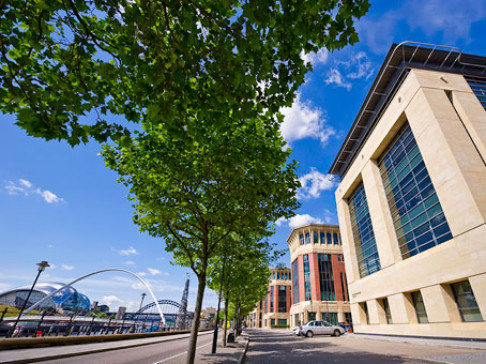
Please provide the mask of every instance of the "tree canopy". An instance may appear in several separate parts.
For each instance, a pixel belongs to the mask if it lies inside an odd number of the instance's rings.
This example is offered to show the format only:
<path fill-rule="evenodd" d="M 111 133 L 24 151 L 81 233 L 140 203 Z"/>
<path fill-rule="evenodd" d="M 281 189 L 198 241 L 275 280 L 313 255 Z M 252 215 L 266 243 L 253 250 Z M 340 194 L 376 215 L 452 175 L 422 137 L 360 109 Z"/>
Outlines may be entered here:
<path fill-rule="evenodd" d="M 183 120 L 196 114 L 205 119 L 230 114 L 236 119 L 268 112 L 273 116 L 283 105 L 289 105 L 311 66 L 303 61 L 301 54 L 315 52 L 324 47 L 331 51 L 356 42 L 358 37 L 352 22 L 363 15 L 369 7 L 368 0 L 310 0 L 306 1 L 288 0 L 186 0 L 2 0 L 0 6 L 0 111 L 17 115 L 17 124 L 31 135 L 48 139 L 65 139 L 72 145 L 87 141 L 91 137 L 101 142 L 111 137 L 117 140 L 130 134 L 130 122 L 150 121 L 163 124 Z"/>

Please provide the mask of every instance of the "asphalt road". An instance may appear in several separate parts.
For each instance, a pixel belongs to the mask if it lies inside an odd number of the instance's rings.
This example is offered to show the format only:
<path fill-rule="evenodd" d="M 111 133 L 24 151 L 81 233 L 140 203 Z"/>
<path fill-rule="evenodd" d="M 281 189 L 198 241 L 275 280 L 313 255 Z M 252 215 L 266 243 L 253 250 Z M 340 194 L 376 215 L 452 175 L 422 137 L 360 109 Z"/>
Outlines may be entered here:
<path fill-rule="evenodd" d="M 84 355 L 56 360 L 44 361 L 41 363 L 60 364 L 68 364 L 72 363 L 79 364 L 125 364 L 153 364 L 157 363 L 170 364 L 179 364 L 183 361 L 187 352 L 189 337 L 183 339 L 137 347 Z M 212 335 L 203 335 L 198 337 L 197 346 L 198 351 L 211 351 Z"/>
<path fill-rule="evenodd" d="M 340 337 L 320 336 L 309 338 L 290 336 L 288 331 L 280 330 L 247 330 L 250 338 L 250 343 L 244 364 L 255 364 L 326 363 L 372 364 L 381 363 L 397 363 L 408 364 L 424 362 L 424 360 L 439 360 L 436 362 L 461 363 L 484 363 L 486 351 L 482 350 L 433 346 L 396 342 L 392 342 L 375 339 L 371 340 L 355 336 L 351 334 L 346 334 Z M 459 361 L 442 360 L 446 355 L 450 357 L 456 355 Z"/>

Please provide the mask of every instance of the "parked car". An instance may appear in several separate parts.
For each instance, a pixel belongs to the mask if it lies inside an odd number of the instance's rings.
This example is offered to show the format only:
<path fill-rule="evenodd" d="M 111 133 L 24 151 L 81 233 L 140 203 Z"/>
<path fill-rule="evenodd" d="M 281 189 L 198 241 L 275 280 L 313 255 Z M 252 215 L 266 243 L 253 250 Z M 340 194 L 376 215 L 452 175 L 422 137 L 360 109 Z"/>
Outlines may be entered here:
<path fill-rule="evenodd" d="M 314 320 L 304 324 L 300 330 L 300 334 L 307 337 L 311 337 L 315 335 L 326 335 L 339 336 L 345 333 L 345 331 L 341 326 L 333 325 L 326 321 L 320 321 Z"/>
<path fill-rule="evenodd" d="M 301 334 L 301 330 L 299 326 L 297 327 L 295 327 L 290 333 L 290 335 L 300 336 Z"/>

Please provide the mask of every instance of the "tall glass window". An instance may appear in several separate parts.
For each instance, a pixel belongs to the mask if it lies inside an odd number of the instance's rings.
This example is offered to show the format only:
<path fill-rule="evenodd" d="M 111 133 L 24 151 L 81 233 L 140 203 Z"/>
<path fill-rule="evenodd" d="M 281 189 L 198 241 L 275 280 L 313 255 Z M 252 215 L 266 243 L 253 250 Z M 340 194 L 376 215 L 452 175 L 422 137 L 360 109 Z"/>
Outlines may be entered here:
<path fill-rule="evenodd" d="M 411 296 L 412 300 L 415 310 L 418 322 L 421 323 L 428 323 L 428 319 L 424 303 L 423 298 L 420 291 L 416 291 L 411 293 Z"/>
<path fill-rule="evenodd" d="M 475 80 L 469 79 L 468 82 L 472 90 L 475 94 L 482 105 L 485 109 L 486 111 L 486 81 L 482 80 Z"/>
<path fill-rule="evenodd" d="M 483 318 L 480 311 L 473 292 L 471 287 L 469 281 L 464 281 L 456 283 L 450 285 L 452 289 L 456 303 L 458 307 L 462 320 L 466 322 L 483 321 Z"/>
<path fill-rule="evenodd" d="M 324 232 L 320 232 L 320 243 L 323 244 L 325 243 L 325 234 Z"/>
<path fill-rule="evenodd" d="M 287 301 L 286 286 L 278 286 L 278 312 L 286 312 L 287 310 Z"/>
<path fill-rule="evenodd" d="M 298 262 L 298 258 L 296 258 L 292 263 L 292 283 L 293 299 L 293 303 L 297 303 L 300 301 L 299 296 L 299 283 Z"/>
<path fill-rule="evenodd" d="M 333 274 L 332 263 L 330 254 L 318 254 L 319 279 L 321 295 L 321 301 L 335 301 L 335 294 Z"/>
<path fill-rule="evenodd" d="M 306 233 L 305 236 L 305 242 L 306 244 L 310 244 L 311 243 L 310 238 L 310 233 Z"/>
<path fill-rule="evenodd" d="M 304 245 L 304 235 L 302 234 L 301 233 L 299 237 L 300 239 L 300 245 Z"/>
<path fill-rule="evenodd" d="M 332 240 L 331 235 L 332 234 L 328 233 L 327 232 L 326 237 L 327 244 L 332 244 Z"/>
<path fill-rule="evenodd" d="M 310 274 L 309 257 L 307 253 L 303 256 L 304 276 L 305 297 L 305 301 L 310 300 L 312 299 L 311 292 L 311 283 Z"/>
<path fill-rule="evenodd" d="M 270 289 L 270 312 L 274 312 L 274 286 L 271 286 Z"/>
<path fill-rule="evenodd" d="M 314 244 L 318 244 L 319 242 L 318 232 L 314 232 L 313 235 L 313 242 Z"/>
<path fill-rule="evenodd" d="M 339 244 L 338 234 L 337 233 L 333 233 L 333 242 L 335 245 Z"/>
<path fill-rule="evenodd" d="M 424 162 L 409 125 L 407 123 L 399 133 L 380 159 L 379 165 L 399 244 L 402 258 L 408 258 L 451 239 L 452 235 L 431 181 Z"/>
<path fill-rule="evenodd" d="M 380 270 L 381 269 L 379 257 L 372 225 L 363 184 L 361 183 L 349 200 L 349 205 L 354 242 L 356 250 L 360 274 L 361 277 L 364 277 Z"/>

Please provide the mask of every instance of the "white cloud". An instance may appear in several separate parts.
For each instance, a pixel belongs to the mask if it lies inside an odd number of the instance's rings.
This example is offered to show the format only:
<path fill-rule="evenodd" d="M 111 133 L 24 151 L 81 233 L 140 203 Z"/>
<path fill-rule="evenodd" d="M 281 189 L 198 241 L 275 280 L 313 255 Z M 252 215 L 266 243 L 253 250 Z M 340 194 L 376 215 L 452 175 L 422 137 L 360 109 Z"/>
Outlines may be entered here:
<path fill-rule="evenodd" d="M 132 283 L 132 279 L 122 276 L 117 276 L 113 278 L 116 280 L 122 282 L 128 283 Z"/>
<path fill-rule="evenodd" d="M 133 261 L 127 261 L 126 260 L 125 265 L 130 266 L 134 266 L 137 264 Z"/>
<path fill-rule="evenodd" d="M 327 224 L 338 224 L 336 214 L 331 211 L 328 209 L 324 209 L 324 222 Z"/>
<path fill-rule="evenodd" d="M 306 62 L 310 62 L 313 66 L 315 66 L 319 64 L 323 64 L 327 63 L 329 55 L 329 51 L 325 48 L 321 48 L 317 53 L 313 52 L 307 53 L 302 52 L 301 54 L 301 58 Z"/>
<path fill-rule="evenodd" d="M 367 80 L 373 75 L 374 71 L 373 65 L 369 60 L 367 56 L 364 52 L 360 52 L 347 63 L 348 67 L 352 67 L 357 68 L 355 71 L 347 74 L 347 78 L 354 79 L 359 79 L 363 78 Z"/>
<path fill-rule="evenodd" d="M 399 32 L 403 33 L 403 26 L 399 29 L 398 24 L 407 23 L 409 28 L 408 32 L 415 32 L 419 30 L 424 33 L 424 39 L 431 39 L 438 37 L 440 43 L 454 45 L 461 39 L 467 41 L 471 39 L 471 29 L 474 23 L 483 20 L 486 16 L 486 7 L 484 1 L 470 0 L 410 0 L 395 3 L 401 5 L 377 17 L 369 16 L 363 17 L 357 24 L 357 29 L 361 39 L 366 42 L 369 48 L 376 53 L 385 53 L 395 39 L 399 38 Z"/>
<path fill-rule="evenodd" d="M 23 186 L 27 188 L 32 188 L 33 186 L 33 185 L 30 181 L 22 179 L 19 179 L 19 183 Z"/>
<path fill-rule="evenodd" d="M 132 246 L 131 246 L 127 249 L 121 250 L 120 249 L 119 254 L 125 256 L 133 255 L 137 255 L 139 254 L 136 249 Z"/>
<path fill-rule="evenodd" d="M 316 218 L 308 214 L 298 215 L 300 214 L 298 214 L 289 219 L 288 223 L 290 228 L 294 228 L 305 225 L 310 224 L 316 223 L 317 224 L 322 223 L 322 219 Z"/>
<path fill-rule="evenodd" d="M 297 214 L 289 219 L 281 218 L 279 218 L 276 222 L 276 226 L 280 226 L 285 222 L 287 222 L 289 227 L 293 229 L 294 228 L 306 225 L 315 223 L 318 224 L 322 223 L 322 219 L 316 218 L 308 214 L 305 214 L 301 215 Z"/>
<path fill-rule="evenodd" d="M 109 295 L 107 296 L 103 296 L 103 298 L 101 302 L 101 304 L 105 304 L 109 306 L 110 306 L 114 303 L 118 303 L 123 302 L 121 299 L 114 295 Z M 110 309 L 112 309 L 111 306 Z"/>
<path fill-rule="evenodd" d="M 319 198 L 322 191 L 331 190 L 337 185 L 330 179 L 331 175 L 321 173 L 315 168 L 311 166 L 311 172 L 308 173 L 299 178 L 302 186 L 297 193 L 297 199 L 304 199 Z"/>
<path fill-rule="evenodd" d="M 144 272 L 137 272 L 136 274 L 140 276 L 140 277 L 144 277 L 147 276 L 148 273 Z"/>
<path fill-rule="evenodd" d="M 352 87 L 350 80 L 363 79 L 368 80 L 374 73 L 374 68 L 366 53 L 360 52 L 351 57 L 346 61 L 342 61 L 336 62 L 336 66 L 329 70 L 325 83 L 328 85 L 333 85 L 345 88 L 349 91 Z"/>
<path fill-rule="evenodd" d="M 301 101 L 301 95 L 298 93 L 291 107 L 285 107 L 281 109 L 281 112 L 284 116 L 284 121 L 281 126 L 282 135 L 289 145 L 292 141 L 309 138 L 319 139 L 322 145 L 325 145 L 331 136 L 335 134 L 334 129 L 326 125 L 326 121 L 322 110 L 312 106 L 310 102 Z"/>
<path fill-rule="evenodd" d="M 63 199 L 59 197 L 50 191 L 49 190 L 45 190 L 43 191 L 39 189 L 36 189 L 36 193 L 37 193 L 48 203 L 59 203 L 63 201 Z"/>
<path fill-rule="evenodd" d="M 37 195 L 41 196 L 44 200 L 46 202 L 50 204 L 58 204 L 66 201 L 62 198 L 61 198 L 52 192 L 48 190 L 43 190 L 40 188 L 35 188 L 33 184 L 29 181 L 24 179 L 19 179 L 17 184 L 12 181 L 8 181 L 4 187 L 9 195 L 14 195 L 23 194 L 24 196 Z"/>
<path fill-rule="evenodd" d="M 74 266 L 71 265 L 61 264 L 61 267 L 63 270 L 70 271 L 74 269 Z"/>
<path fill-rule="evenodd" d="M 352 87 L 351 83 L 345 81 L 345 78 L 337 68 L 333 68 L 328 72 L 327 77 L 324 82 L 328 85 L 336 85 L 336 86 L 345 88 L 349 91 Z"/>
<path fill-rule="evenodd" d="M 157 275 L 163 273 L 160 270 L 156 269 L 155 269 L 148 267 L 147 269 L 150 274 L 153 275 Z"/>
<path fill-rule="evenodd" d="M 48 243 L 47 248 L 51 249 L 55 247 L 53 244 L 49 244 Z"/>

